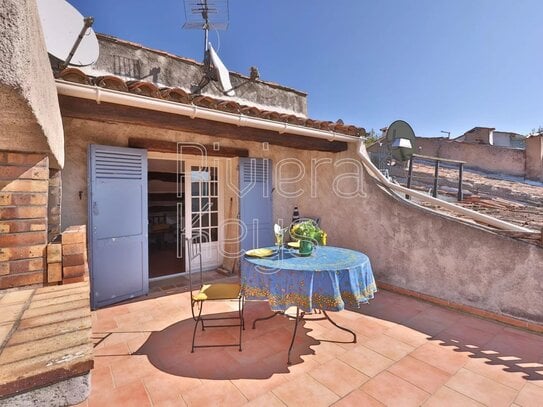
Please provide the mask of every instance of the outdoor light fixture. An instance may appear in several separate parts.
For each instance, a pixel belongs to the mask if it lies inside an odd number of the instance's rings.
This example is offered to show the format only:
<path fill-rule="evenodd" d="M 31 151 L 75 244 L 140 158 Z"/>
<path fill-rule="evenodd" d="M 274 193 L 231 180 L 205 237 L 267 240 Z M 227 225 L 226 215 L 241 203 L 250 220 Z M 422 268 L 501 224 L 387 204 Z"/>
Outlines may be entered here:
<path fill-rule="evenodd" d="M 408 148 L 408 149 L 412 148 L 412 145 L 410 140 L 405 138 L 396 138 L 398 139 L 394 139 L 391 146 L 393 149 L 404 148 Z"/>
<path fill-rule="evenodd" d="M 409 160 L 410 156 L 412 153 L 412 144 L 410 139 L 406 138 L 396 138 L 392 141 L 391 148 L 392 150 L 396 150 L 399 154 L 395 158 L 403 162 Z"/>

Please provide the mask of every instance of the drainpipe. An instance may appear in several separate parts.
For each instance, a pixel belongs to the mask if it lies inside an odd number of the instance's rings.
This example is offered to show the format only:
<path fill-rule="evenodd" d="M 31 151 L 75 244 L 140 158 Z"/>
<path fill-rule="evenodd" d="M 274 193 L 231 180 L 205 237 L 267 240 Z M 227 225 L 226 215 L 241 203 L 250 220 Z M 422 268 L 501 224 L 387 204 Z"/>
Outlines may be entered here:
<path fill-rule="evenodd" d="M 227 112 L 223 112 L 193 105 L 186 105 L 174 102 L 107 89 L 99 87 L 69 82 L 56 79 L 57 94 L 68 96 L 93 100 L 99 103 L 104 102 L 164 112 L 236 125 L 242 127 L 248 127 L 274 131 L 280 134 L 286 133 L 334 141 L 339 141 L 351 143 L 359 143 L 357 152 L 367 172 L 375 178 L 383 185 L 389 189 L 436 205 L 499 229 L 520 232 L 535 232 L 529 229 L 518 226 L 430 196 L 415 190 L 412 190 L 391 182 L 375 167 L 366 154 L 364 141 L 358 137 L 341 134 L 330 131 L 309 128 L 301 126 Z"/>

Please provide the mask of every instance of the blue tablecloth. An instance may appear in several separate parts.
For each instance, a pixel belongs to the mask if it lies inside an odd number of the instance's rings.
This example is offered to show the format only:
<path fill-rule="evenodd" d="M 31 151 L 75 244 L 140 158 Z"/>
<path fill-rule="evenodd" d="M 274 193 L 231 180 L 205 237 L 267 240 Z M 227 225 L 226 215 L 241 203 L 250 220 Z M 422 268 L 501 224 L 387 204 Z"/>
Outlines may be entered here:
<path fill-rule="evenodd" d="M 347 249 L 328 246 L 319 246 L 310 257 L 300 257 L 295 250 L 285 249 L 271 257 L 259 258 L 244 256 L 241 262 L 241 279 L 245 297 L 250 300 L 268 300 L 273 311 L 284 311 L 292 306 L 297 306 L 305 312 L 310 312 L 314 309 L 320 309 L 328 311 L 339 311 L 344 309 L 346 304 L 350 306 L 356 306 L 371 299 L 377 290 L 369 259 L 365 254 Z"/>

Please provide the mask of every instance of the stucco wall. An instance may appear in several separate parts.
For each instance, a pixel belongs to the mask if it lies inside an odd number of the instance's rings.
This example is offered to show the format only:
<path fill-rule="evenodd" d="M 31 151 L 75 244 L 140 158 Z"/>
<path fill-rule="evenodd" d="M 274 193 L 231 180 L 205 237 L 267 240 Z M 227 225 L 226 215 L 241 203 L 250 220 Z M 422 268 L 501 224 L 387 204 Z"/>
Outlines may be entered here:
<path fill-rule="evenodd" d="M 417 151 L 419 154 L 466 161 L 468 167 L 478 169 L 483 171 L 492 172 L 524 177 L 525 175 L 525 154 L 524 150 L 479 144 L 474 144 L 463 142 L 452 141 L 440 138 L 436 139 L 419 137 L 416 141 Z"/>
<path fill-rule="evenodd" d="M 340 197 L 333 191 L 338 188 L 343 194 L 355 191 L 356 181 L 346 173 L 356 173 L 356 148 L 353 144 L 348 151 L 336 154 L 321 153 L 271 146 L 265 151 L 260 143 L 243 142 L 243 147 L 249 149 L 251 157 L 270 157 L 276 169 L 281 160 L 288 158 L 298 160 L 282 165 L 282 180 L 300 175 L 298 164 L 305 168 L 305 173 L 296 182 L 279 184 L 276 172 L 273 183 L 274 218 L 290 222 L 293 206 L 298 205 L 302 215 L 321 217 L 321 225 L 328 232 L 330 244 L 361 250 L 369 255 L 377 280 L 458 303 L 539 323 L 543 323 L 543 248 L 494 234 L 475 226 L 469 226 L 402 201 L 380 188 L 366 175 L 362 174 L 362 189 L 365 195 L 351 198 Z M 86 152 L 88 142 L 125 146 L 129 137 L 155 137 L 166 140 L 211 142 L 213 138 L 166 130 L 151 129 L 138 126 L 96 123 L 75 119 L 65 119 L 67 161 L 63 176 L 63 225 L 86 223 Z M 225 145 L 237 145 L 236 141 L 224 140 Z M 297 197 L 286 196 L 297 191 L 302 194 Z M 227 189 L 227 199 L 236 195 Z M 84 191 L 83 198 L 79 201 L 78 190 Z M 312 187 L 312 178 L 319 181 Z M 231 174 L 232 180 L 238 179 Z"/>
<path fill-rule="evenodd" d="M 350 240 L 360 242 L 359 248 L 369 255 L 379 280 L 401 287 L 458 303 L 543 324 L 543 248 L 492 233 L 475 226 L 469 226 L 441 215 L 431 213 L 390 195 L 370 181 L 365 184 L 368 199 L 358 202 L 348 201 L 342 203 L 343 212 L 358 220 L 361 228 L 352 228 L 353 234 L 339 241 L 344 245 L 348 246 Z M 338 224 L 345 224 L 346 220 L 337 218 Z"/>
<path fill-rule="evenodd" d="M 62 167 L 64 160 L 63 131 L 56 90 L 39 20 L 35 0 L 0 0 L 0 7 L 0 86 L 0 149 L 19 151 L 41 152 L 49 154 L 51 167 Z"/>
<path fill-rule="evenodd" d="M 539 181 L 543 181 L 543 138 L 542 134 L 537 136 L 532 136 L 526 139 L 526 177 L 530 179 Z"/>
<path fill-rule="evenodd" d="M 150 81 L 160 86 L 177 87 L 190 91 L 192 85 L 198 84 L 203 76 L 203 68 L 201 63 L 164 52 L 151 49 L 109 36 L 99 35 L 100 53 L 98 61 L 92 66 L 81 68 L 89 74 L 96 76 L 113 74 L 128 79 Z M 265 109 L 301 116 L 307 116 L 306 93 L 279 85 L 265 82 L 260 80 L 254 81 L 248 81 L 248 77 L 231 71 L 230 78 L 236 94 L 232 97 L 225 96 L 219 89 L 217 82 L 212 82 L 203 89 L 202 93 L 217 98 L 231 100 Z M 228 66 L 226 59 L 224 63 Z"/>
<path fill-rule="evenodd" d="M 183 132 L 122 124 L 104 123 L 68 118 L 64 118 L 66 155 L 65 167 L 62 176 L 62 227 L 66 228 L 72 225 L 87 224 L 87 200 L 88 196 L 87 177 L 87 152 L 89 143 L 117 146 L 127 146 L 129 137 L 155 137 L 162 140 L 171 141 L 198 142 L 209 145 L 218 140 L 213 137 L 207 137 Z M 310 178 L 311 159 L 325 159 L 330 157 L 328 153 L 299 150 L 252 142 L 223 139 L 221 143 L 225 146 L 248 148 L 251 157 L 269 158 L 274 164 L 287 157 L 294 157 L 304 163 L 308 171 L 306 176 Z M 284 219 L 285 226 L 291 221 L 293 207 L 301 202 L 302 198 L 289 198 L 275 192 L 273 196 L 274 208 L 274 219 Z M 237 218 L 239 203 L 235 189 L 225 187 L 224 204 L 225 218 Z M 232 158 L 225 175 L 230 179 L 230 185 L 239 186 L 238 160 Z M 317 199 L 305 199 L 307 203 L 302 214 L 306 216 L 321 216 L 322 210 Z M 298 167 L 294 165 L 282 166 L 282 179 L 297 176 Z M 276 191 L 280 188 L 287 194 L 296 192 L 299 187 L 296 183 L 285 183 L 280 186 L 273 184 Z M 226 238 L 234 240 L 237 227 L 231 225 L 225 228 Z M 226 252 L 236 252 L 238 244 L 230 243 L 226 248 Z M 233 260 L 225 260 L 224 268 L 232 269 Z M 317 169 L 323 172 L 324 177 L 329 172 L 324 166 Z M 323 186 L 320 193 L 327 190 L 327 186 Z M 310 189 L 304 186 L 306 192 L 310 194 Z"/>

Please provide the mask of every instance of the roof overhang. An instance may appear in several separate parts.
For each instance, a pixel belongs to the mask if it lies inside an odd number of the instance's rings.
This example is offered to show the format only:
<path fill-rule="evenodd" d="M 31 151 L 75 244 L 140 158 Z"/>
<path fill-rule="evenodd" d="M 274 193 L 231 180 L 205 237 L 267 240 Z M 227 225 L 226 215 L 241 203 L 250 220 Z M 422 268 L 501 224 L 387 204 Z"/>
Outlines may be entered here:
<path fill-rule="evenodd" d="M 328 130 L 318 129 L 236 113 L 221 111 L 191 104 L 185 104 L 94 86 L 58 80 L 56 82 L 62 116 L 91 120 L 127 123 L 183 131 L 187 131 L 199 134 L 250 141 L 265 142 L 274 145 L 310 150 L 334 152 L 346 151 L 347 143 L 361 141 L 360 137 L 347 135 Z"/>

